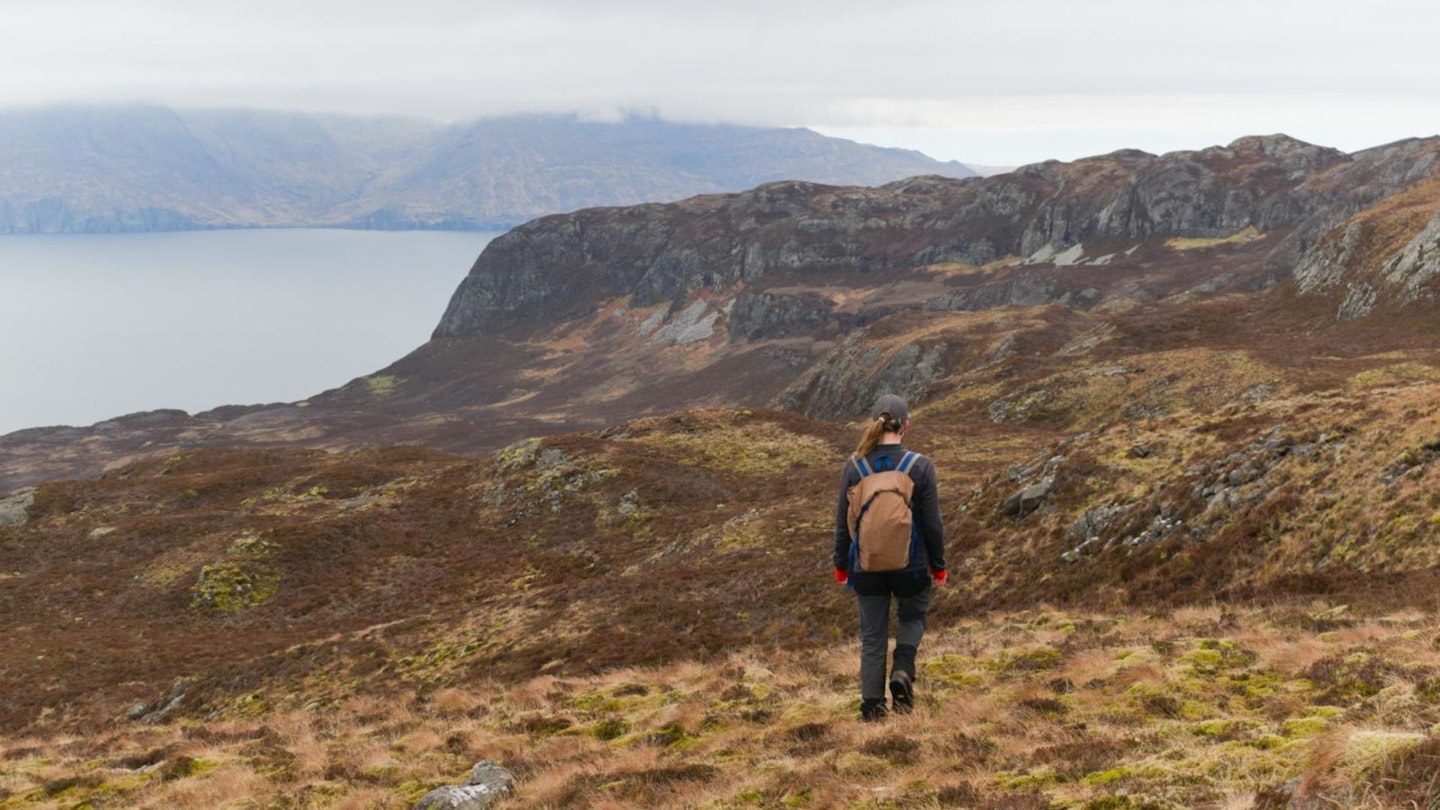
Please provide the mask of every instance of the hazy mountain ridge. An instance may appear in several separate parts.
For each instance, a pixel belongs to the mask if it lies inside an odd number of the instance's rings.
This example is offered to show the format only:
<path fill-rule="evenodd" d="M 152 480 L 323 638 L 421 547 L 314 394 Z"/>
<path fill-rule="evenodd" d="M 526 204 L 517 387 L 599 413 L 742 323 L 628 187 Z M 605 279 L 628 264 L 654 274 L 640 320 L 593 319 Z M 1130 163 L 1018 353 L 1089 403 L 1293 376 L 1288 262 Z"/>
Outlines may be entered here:
<path fill-rule="evenodd" d="M 138 106 L 113 108 L 72 107 L 0 112 L 0 233 L 106 232 L 238 227 L 493 228 L 576 208 L 678 199 L 700 193 L 741 190 L 766 181 L 794 178 L 846 184 L 878 184 L 917 174 L 975 175 L 960 163 L 935 161 L 913 151 L 865 146 L 800 130 L 668 123 L 648 118 L 595 124 L 564 116 L 524 116 L 445 125 L 417 119 L 352 117 L 246 110 L 185 110 Z"/>

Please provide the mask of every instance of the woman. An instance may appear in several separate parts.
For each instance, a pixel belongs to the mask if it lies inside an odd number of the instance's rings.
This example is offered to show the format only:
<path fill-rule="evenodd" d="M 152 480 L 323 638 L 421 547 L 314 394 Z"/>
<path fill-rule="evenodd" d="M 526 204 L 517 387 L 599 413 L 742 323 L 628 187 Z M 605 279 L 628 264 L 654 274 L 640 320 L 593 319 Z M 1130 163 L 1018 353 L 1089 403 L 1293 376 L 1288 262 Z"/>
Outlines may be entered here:
<path fill-rule="evenodd" d="M 915 660 L 932 594 L 932 581 L 943 584 L 946 579 L 943 526 L 939 511 L 935 467 L 926 457 L 907 451 L 901 443 L 909 424 L 908 405 L 900 396 L 884 394 L 875 401 L 869 425 L 854 455 L 845 464 L 837 507 L 833 560 L 837 582 L 848 584 L 857 594 L 860 613 L 861 655 L 861 720 L 876 721 L 886 717 L 886 658 L 891 601 L 897 604 L 898 629 L 889 680 L 893 711 L 908 713 L 914 706 Z"/>

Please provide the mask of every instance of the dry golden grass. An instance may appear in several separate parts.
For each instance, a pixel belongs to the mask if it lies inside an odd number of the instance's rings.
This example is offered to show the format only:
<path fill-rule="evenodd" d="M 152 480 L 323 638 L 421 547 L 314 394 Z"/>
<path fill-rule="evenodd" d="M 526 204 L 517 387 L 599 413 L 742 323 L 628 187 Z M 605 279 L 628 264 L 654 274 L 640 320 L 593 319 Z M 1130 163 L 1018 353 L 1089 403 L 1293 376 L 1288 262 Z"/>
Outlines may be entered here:
<path fill-rule="evenodd" d="M 874 725 L 856 721 L 856 644 L 848 641 L 813 656 L 752 647 L 706 666 L 688 662 L 566 679 L 544 676 L 510 687 L 480 682 L 413 693 L 356 695 L 329 708 L 277 711 L 253 718 L 124 727 L 103 735 L 14 738 L 0 742 L 0 808 L 409 807 L 429 788 L 459 782 L 476 759 L 497 759 L 518 773 L 521 788 L 504 807 L 1048 807 L 1266 807 L 1278 791 L 1359 808 L 1405 808 L 1429 789 L 1418 774 L 1436 749 L 1440 707 L 1439 619 L 1416 610 L 1374 617 L 1337 630 L 1304 630 L 1275 620 L 1276 610 L 1198 607 L 1159 617 L 1130 612 L 1069 614 L 1052 610 L 991 614 L 932 629 L 924 645 L 917 711 Z M 1309 601 L 1292 609 L 1307 616 L 1341 606 Z"/>

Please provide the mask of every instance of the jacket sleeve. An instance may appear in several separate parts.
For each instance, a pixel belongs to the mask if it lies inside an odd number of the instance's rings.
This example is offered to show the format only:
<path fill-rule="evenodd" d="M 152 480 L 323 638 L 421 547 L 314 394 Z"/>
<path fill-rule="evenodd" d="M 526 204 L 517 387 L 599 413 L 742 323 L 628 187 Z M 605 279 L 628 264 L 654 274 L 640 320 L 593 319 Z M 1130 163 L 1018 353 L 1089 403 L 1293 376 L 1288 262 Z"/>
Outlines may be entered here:
<path fill-rule="evenodd" d="M 848 500 L 847 495 L 849 488 L 859 481 L 859 473 L 848 460 L 843 469 L 840 483 L 836 510 L 833 555 L 833 565 L 835 569 L 849 569 L 851 540 L 848 527 Z"/>
<path fill-rule="evenodd" d="M 945 551 L 943 522 L 940 513 L 937 476 L 933 463 L 927 457 L 923 470 L 917 470 L 917 484 L 914 505 L 922 540 L 924 544 L 929 566 L 936 569 L 947 568 Z"/>

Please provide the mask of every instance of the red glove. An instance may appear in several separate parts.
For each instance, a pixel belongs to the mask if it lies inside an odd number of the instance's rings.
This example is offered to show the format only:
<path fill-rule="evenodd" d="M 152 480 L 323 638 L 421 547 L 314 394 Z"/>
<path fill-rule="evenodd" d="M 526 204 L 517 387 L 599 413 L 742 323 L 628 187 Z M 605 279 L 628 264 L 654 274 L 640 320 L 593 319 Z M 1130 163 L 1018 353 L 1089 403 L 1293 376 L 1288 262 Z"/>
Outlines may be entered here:
<path fill-rule="evenodd" d="M 931 568 L 930 571 L 932 577 L 935 582 L 943 585 L 946 582 L 948 573 L 946 569 L 941 569 Z"/>
<path fill-rule="evenodd" d="M 847 584 L 849 579 L 849 571 L 846 569 L 836 568 L 834 572 L 836 582 L 842 584 Z"/>

